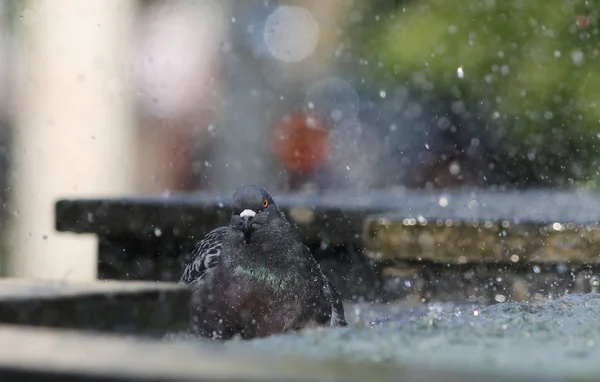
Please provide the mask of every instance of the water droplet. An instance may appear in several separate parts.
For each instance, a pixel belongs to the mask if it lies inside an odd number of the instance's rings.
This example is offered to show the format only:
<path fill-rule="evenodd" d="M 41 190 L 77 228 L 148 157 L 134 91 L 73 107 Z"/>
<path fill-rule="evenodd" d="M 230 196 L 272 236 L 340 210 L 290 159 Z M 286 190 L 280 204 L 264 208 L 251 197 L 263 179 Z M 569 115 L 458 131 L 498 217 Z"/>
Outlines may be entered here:
<path fill-rule="evenodd" d="M 318 41 L 320 32 L 318 23 L 307 9 L 297 6 L 279 6 L 273 13 L 269 15 L 264 25 L 263 36 L 263 41 L 272 55 L 277 59 L 287 62 L 297 62 L 303 60 L 312 53 L 316 46 Z"/>
<path fill-rule="evenodd" d="M 322 250 L 326 250 L 329 246 L 329 243 L 325 241 L 321 241 L 320 245 L 320 249 Z"/>
<path fill-rule="evenodd" d="M 386 91 L 384 90 L 380 90 L 379 92 L 379 96 L 382 98 L 386 98 Z"/>
<path fill-rule="evenodd" d="M 464 71 L 462 66 L 459 66 L 456 71 L 457 73 L 457 77 L 461 79 L 464 78 Z"/>
<path fill-rule="evenodd" d="M 338 109 L 333 109 L 331 113 L 331 117 L 335 122 L 339 122 L 342 119 L 343 115 L 342 111 Z"/>
<path fill-rule="evenodd" d="M 591 293 L 598 293 L 600 285 L 600 277 L 599 277 L 595 275 L 591 277 L 590 280 Z"/>
<path fill-rule="evenodd" d="M 564 263 L 559 263 L 556 267 L 556 269 L 559 274 L 563 274 L 567 272 L 568 270 L 568 268 L 566 264 Z"/>
<path fill-rule="evenodd" d="M 311 86 L 306 92 L 305 103 L 313 110 L 324 116 L 328 116 L 333 119 L 336 124 L 342 120 L 348 121 L 357 117 L 360 103 L 358 94 L 352 85 L 348 82 L 338 78 L 329 77 L 320 80 Z M 336 122 L 335 118 L 341 118 Z"/>
<path fill-rule="evenodd" d="M 161 229 L 157 227 L 157 228 L 154 229 L 154 234 L 156 237 L 160 237 L 162 234 L 162 233 Z"/>
<path fill-rule="evenodd" d="M 461 171 L 460 166 L 460 165 L 456 163 L 452 163 L 449 167 L 449 172 L 453 175 L 459 175 Z"/>
<path fill-rule="evenodd" d="M 584 58 L 585 58 L 583 52 L 580 50 L 575 50 L 571 52 L 571 57 L 572 61 L 574 64 L 579 66 L 579 65 L 583 64 Z"/>
<path fill-rule="evenodd" d="M 476 209 L 478 208 L 479 204 L 476 200 L 470 200 L 468 204 L 468 208 L 471 210 Z"/>

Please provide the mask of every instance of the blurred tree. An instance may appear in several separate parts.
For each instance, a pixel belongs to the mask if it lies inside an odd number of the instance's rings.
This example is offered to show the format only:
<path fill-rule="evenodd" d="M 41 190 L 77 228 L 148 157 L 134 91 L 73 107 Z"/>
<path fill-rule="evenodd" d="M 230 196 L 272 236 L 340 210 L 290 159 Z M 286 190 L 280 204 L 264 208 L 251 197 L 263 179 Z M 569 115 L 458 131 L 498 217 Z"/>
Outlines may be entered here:
<path fill-rule="evenodd" d="M 586 182 L 593 186 L 600 179 L 598 168 L 600 156 L 597 146 L 600 135 L 600 78 L 596 73 L 600 52 L 597 2 L 578 0 L 510 0 L 471 0 L 388 1 L 371 1 L 360 19 L 370 21 L 357 23 L 350 36 L 363 42 L 354 46 L 354 51 L 363 58 L 372 80 L 364 83 L 374 91 L 385 85 L 390 95 L 393 89 L 402 88 L 430 114 L 435 116 L 428 128 L 448 131 L 453 134 L 464 128 L 475 134 L 482 133 L 495 143 L 485 154 L 490 166 L 507 175 L 498 179 L 521 186 L 543 185 L 547 186 Z M 436 124 L 442 118 L 452 122 Z"/>

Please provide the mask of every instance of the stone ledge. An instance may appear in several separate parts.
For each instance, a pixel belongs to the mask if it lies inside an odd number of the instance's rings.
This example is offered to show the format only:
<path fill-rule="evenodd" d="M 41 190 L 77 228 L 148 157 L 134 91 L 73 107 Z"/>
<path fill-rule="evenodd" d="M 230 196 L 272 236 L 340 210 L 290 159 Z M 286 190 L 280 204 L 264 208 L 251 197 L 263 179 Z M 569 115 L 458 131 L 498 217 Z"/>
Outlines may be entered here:
<path fill-rule="evenodd" d="M 333 244 L 359 243 L 363 219 L 369 215 L 395 210 L 402 218 L 423 216 L 432 219 L 471 221 L 493 221 L 526 222 L 550 224 L 559 221 L 593 224 L 600 218 L 600 194 L 573 190 L 515 191 L 505 192 L 478 190 L 463 190 L 444 192 L 432 192 L 397 190 L 383 191 L 374 190 L 364 195 L 357 195 L 349 190 L 329 190 L 324 192 L 289 194 L 273 193 L 278 205 L 297 225 L 303 238 L 309 242 L 324 240 Z M 230 215 L 229 206 L 231 195 L 219 195 L 207 192 L 200 192 L 162 197 L 132 197 L 97 199 L 72 199 L 58 200 L 55 206 L 56 216 L 56 229 L 61 232 L 92 233 L 102 237 L 138 237 L 148 241 L 170 239 L 196 240 L 218 225 L 227 224 Z"/>
<path fill-rule="evenodd" d="M 529 264 L 525 266 L 508 266 L 504 264 L 470 264 L 449 266 L 442 264 L 429 263 L 425 265 L 409 264 L 399 262 L 382 267 L 383 295 L 387 301 L 428 302 L 446 302 L 450 301 L 489 304 L 500 302 L 544 300 L 573 293 L 600 293 L 600 267 L 587 265 L 573 266 L 562 263 L 558 264 Z"/>
<path fill-rule="evenodd" d="M 416 261 L 429 261 L 448 264 L 460 264 L 485 262 L 530 263 L 559 263 L 563 262 L 600 263 L 600 226 L 596 224 L 582 224 L 559 220 L 551 223 L 536 223 L 525 221 L 516 223 L 508 221 L 475 220 L 463 221 L 457 219 L 429 220 L 422 216 L 412 217 L 402 214 L 389 214 L 369 217 L 365 221 L 363 238 L 367 255 L 376 261 L 393 260 Z"/>
<path fill-rule="evenodd" d="M 183 330 L 187 327 L 189 319 L 188 309 L 190 297 L 187 288 L 170 283 L 98 281 L 88 283 L 19 279 L 0 279 L 0 323 L 42 326 L 153 335 L 160 335 L 169 330 Z"/>
<path fill-rule="evenodd" d="M 250 381 L 391 381 L 407 382 L 412 381 L 455 381 L 478 380 L 492 382 L 508 380 L 522 382 L 546 381 L 553 382 L 564 379 L 547 375 L 525 376 L 510 372 L 499 374 L 482 374 L 477 372 L 436 370 L 403 365 L 370 364 L 291 357 L 260 356 L 259 352 L 248 355 L 238 351 L 210 347 L 201 343 L 187 344 L 98 335 L 34 328 L 0 327 L 0 341 L 4 346 L 0 347 L 0 381 L 38 380 L 67 381 Z"/>

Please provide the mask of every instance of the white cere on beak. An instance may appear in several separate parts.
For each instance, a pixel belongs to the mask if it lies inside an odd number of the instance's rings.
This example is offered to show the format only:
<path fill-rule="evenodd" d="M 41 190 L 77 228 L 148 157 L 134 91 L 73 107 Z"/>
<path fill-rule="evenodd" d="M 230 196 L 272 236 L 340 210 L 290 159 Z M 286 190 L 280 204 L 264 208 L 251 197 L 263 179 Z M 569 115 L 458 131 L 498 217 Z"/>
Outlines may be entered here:
<path fill-rule="evenodd" d="M 244 209 L 240 214 L 240 217 L 244 218 L 245 217 L 249 217 L 251 218 L 255 216 L 256 214 L 256 212 L 252 210 L 248 209 Z"/>

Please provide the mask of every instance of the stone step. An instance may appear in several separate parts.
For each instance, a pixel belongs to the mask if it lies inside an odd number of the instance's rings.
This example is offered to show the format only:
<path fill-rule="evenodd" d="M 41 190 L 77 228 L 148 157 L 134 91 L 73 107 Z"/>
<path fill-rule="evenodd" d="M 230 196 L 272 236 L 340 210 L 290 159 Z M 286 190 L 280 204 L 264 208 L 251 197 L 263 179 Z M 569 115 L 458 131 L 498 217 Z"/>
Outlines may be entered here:
<path fill-rule="evenodd" d="M 488 262 L 527 263 L 559 263 L 563 262 L 600 263 L 600 226 L 594 223 L 584 224 L 562 219 L 551 222 L 520 221 L 516 223 L 512 220 L 495 221 L 491 220 L 431 219 L 422 215 L 404 214 L 388 214 L 368 217 L 365 221 L 365 231 L 363 238 L 367 255 L 376 261 L 391 260 L 408 260 L 429 261 L 447 264 L 458 264 Z"/>
<path fill-rule="evenodd" d="M 438 302 L 450 301 L 489 304 L 512 301 L 543 301 L 549 298 L 555 298 L 572 293 L 600 293 L 600 267 L 587 265 L 555 264 L 527 264 L 519 266 L 508 266 L 504 264 L 480 264 L 448 265 L 432 263 L 422 264 L 396 262 L 382 266 L 382 295 L 389 301 Z"/>
<path fill-rule="evenodd" d="M 365 290 L 379 291 L 378 270 L 393 263 L 396 272 L 401 268 L 421 267 L 411 277 L 416 281 L 410 284 L 410 277 L 385 277 L 384 283 L 407 282 L 411 285 L 428 285 L 446 277 L 455 279 L 456 272 L 471 274 L 470 269 L 454 268 L 442 272 L 440 265 L 451 267 L 500 263 L 522 268 L 516 280 L 523 276 L 535 278 L 533 284 L 542 286 L 551 274 L 533 272 L 532 264 L 548 265 L 569 263 L 575 268 L 566 270 L 580 273 L 582 264 L 600 264 L 600 240 L 597 223 L 600 219 L 600 194 L 572 190 L 516 191 L 509 192 L 456 190 L 451 192 L 373 191 L 361 196 L 347 191 L 295 194 L 274 193 L 274 197 L 282 209 L 298 227 L 303 238 L 321 261 L 325 260 L 344 296 L 357 296 Z M 59 231 L 94 234 L 99 237 L 99 274 L 101 278 L 122 279 L 177 280 L 195 242 L 216 226 L 227 224 L 230 214 L 228 205 L 230 196 L 202 193 L 156 197 L 61 200 L 56 205 L 56 226 Z M 361 275 L 362 291 L 347 288 L 349 275 Z M 488 270 L 464 282 L 476 285 L 476 280 L 487 280 L 496 274 Z M 359 258 L 341 258 L 340 254 L 351 252 L 355 249 L 364 249 L 368 259 L 360 253 Z M 439 295 L 432 290 L 443 291 L 441 286 L 418 291 L 415 295 Z M 397 289 L 384 295 L 406 295 L 406 291 Z M 461 296 L 466 290 L 456 292 Z"/>
<path fill-rule="evenodd" d="M 489 263 L 560 263 L 564 262 L 587 263 L 600 263 L 600 199 L 597 194 L 577 193 L 564 194 L 548 192 L 530 192 L 519 194 L 482 194 L 470 197 L 466 195 L 440 196 L 437 202 L 424 208 L 407 208 L 364 218 L 363 238 L 366 254 L 371 258 L 378 261 L 398 260 L 403 261 L 430 261 L 444 264 Z"/>
<path fill-rule="evenodd" d="M 232 195 L 218 195 L 206 192 L 171 195 L 166 197 L 139 197 L 96 199 L 71 199 L 59 200 L 55 205 L 56 229 L 61 232 L 90 233 L 103 237 L 131 237 L 142 238 L 149 241 L 177 239 L 197 240 L 216 227 L 229 224 L 231 213 L 229 205 Z M 325 241 L 332 244 L 344 244 L 350 242 L 360 242 L 360 237 L 363 218 L 372 213 L 386 211 L 390 205 L 399 205 L 412 196 L 403 193 L 395 194 L 375 192 L 366 196 L 357 196 L 347 192 L 298 194 L 274 194 L 273 196 L 278 205 L 291 221 L 296 224 L 304 240 L 308 242 L 318 242 Z"/>
<path fill-rule="evenodd" d="M 190 296 L 187 288 L 170 283 L 143 282 L 131 281 L 64 282 L 60 281 L 17 279 L 0 279 L 0 323 L 65 328 L 124 333 L 135 333 L 153 336 L 160 336 L 170 330 L 186 330 L 189 320 L 188 311 Z"/>
<path fill-rule="evenodd" d="M 482 381 L 493 382 L 509 380 L 518 382 L 557 381 L 565 380 L 540 371 L 539 375 L 521 375 L 510 370 L 500 373 L 486 373 L 464 370 L 445 370 L 407 365 L 394 365 L 383 363 L 356 363 L 334 360 L 285 356 L 262 356 L 256 350 L 251 354 L 201 343 L 182 343 L 118 337 L 113 335 L 97 335 L 60 330 L 0 326 L 0 380 L 6 382 L 29 380 L 72 381 L 232 381 L 396 381 L 404 382 L 421 381 Z"/>
<path fill-rule="evenodd" d="M 293 194 L 274 193 L 274 197 L 280 207 L 299 228 L 306 241 L 324 240 L 333 244 L 342 244 L 361 239 L 364 219 L 373 214 L 394 211 L 396 219 L 403 223 L 405 218 L 424 218 L 435 223 L 450 221 L 483 225 L 487 222 L 498 224 L 522 225 L 531 223 L 537 225 L 551 225 L 555 223 L 572 223 L 577 226 L 595 224 L 600 218 L 600 194 L 585 192 L 548 190 L 544 191 L 523 191 L 501 192 L 477 190 L 473 191 L 431 192 L 409 191 L 372 191 L 364 195 L 357 195 L 348 191 L 327 191 L 319 193 Z M 96 199 L 71 199 L 59 200 L 55 205 L 56 229 L 61 232 L 90 233 L 103 237 L 140 237 L 149 240 L 164 237 L 171 238 L 198 239 L 215 227 L 227 224 L 230 216 L 229 204 L 231 196 L 200 192 L 192 194 L 181 194 L 162 197 L 139 197 Z"/>
<path fill-rule="evenodd" d="M 407 297 L 424 301 L 445 301 L 449 300 L 487 303 L 528 300 L 534 298 L 542 299 L 567 293 L 586 293 L 599 290 L 600 258 L 600 214 L 597 195 L 588 193 L 563 194 L 551 192 L 528 192 L 530 193 L 493 195 L 485 193 L 476 196 L 440 195 L 437 203 L 424 208 L 407 208 L 369 216 L 364 219 L 363 240 L 366 256 L 381 266 L 384 295 L 393 298 Z"/>

